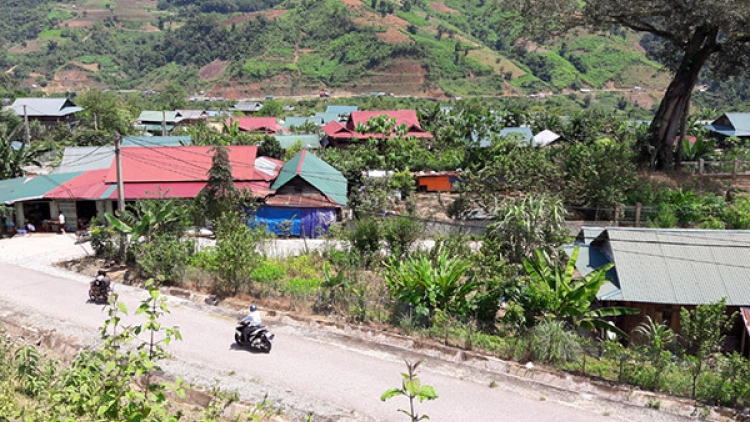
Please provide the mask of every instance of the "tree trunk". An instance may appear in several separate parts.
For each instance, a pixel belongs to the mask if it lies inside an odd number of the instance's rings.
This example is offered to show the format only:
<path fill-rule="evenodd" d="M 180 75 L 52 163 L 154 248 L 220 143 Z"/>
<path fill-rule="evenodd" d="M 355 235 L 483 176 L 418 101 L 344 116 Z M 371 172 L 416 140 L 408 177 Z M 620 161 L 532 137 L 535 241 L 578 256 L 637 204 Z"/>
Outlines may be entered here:
<path fill-rule="evenodd" d="M 663 170 L 672 168 L 674 161 L 674 144 L 676 135 L 680 132 L 682 122 L 688 110 L 692 92 L 702 68 L 709 58 L 718 49 L 717 39 L 718 29 L 698 28 L 686 47 L 684 56 L 650 126 L 650 144 L 652 148 L 648 152 L 648 163 L 653 168 Z"/>

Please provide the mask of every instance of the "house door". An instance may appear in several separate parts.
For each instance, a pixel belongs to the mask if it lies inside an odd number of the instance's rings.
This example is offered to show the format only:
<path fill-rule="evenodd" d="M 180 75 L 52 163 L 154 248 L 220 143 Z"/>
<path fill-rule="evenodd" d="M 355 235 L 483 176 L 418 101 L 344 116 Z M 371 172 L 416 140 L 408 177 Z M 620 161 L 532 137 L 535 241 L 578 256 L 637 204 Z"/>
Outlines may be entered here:
<path fill-rule="evenodd" d="M 77 230 L 81 230 L 89 226 L 90 221 L 97 216 L 98 213 L 95 201 L 76 201 L 77 226 Z"/>

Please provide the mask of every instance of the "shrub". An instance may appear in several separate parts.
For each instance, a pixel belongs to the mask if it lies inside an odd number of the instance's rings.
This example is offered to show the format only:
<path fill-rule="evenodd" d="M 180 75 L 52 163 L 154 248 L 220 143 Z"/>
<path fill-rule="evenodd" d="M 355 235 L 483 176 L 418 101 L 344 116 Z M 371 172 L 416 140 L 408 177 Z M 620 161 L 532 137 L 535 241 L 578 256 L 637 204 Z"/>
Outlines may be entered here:
<path fill-rule="evenodd" d="M 274 261 L 266 261 L 251 272 L 252 279 L 257 282 L 264 283 L 277 282 L 287 277 L 286 269 Z"/>
<path fill-rule="evenodd" d="M 151 241 L 147 243 L 140 243 L 133 246 L 133 252 L 136 257 L 136 265 L 138 273 L 144 278 L 153 278 L 158 284 L 180 284 L 186 267 L 189 263 L 195 247 L 193 241 L 182 241 L 178 238 L 160 235 L 152 237 Z"/>
<path fill-rule="evenodd" d="M 293 278 L 280 286 L 280 290 L 282 293 L 291 295 L 295 297 L 309 297 L 316 293 L 322 284 L 322 280 L 319 278 Z"/>
<path fill-rule="evenodd" d="M 527 345 L 530 358 L 543 363 L 552 364 L 560 364 L 579 361 L 582 355 L 583 351 L 576 335 L 570 331 L 566 330 L 565 323 L 560 321 L 546 321 L 534 327 L 530 332 Z"/>
<path fill-rule="evenodd" d="M 375 219 L 368 218 L 356 220 L 354 230 L 349 235 L 349 239 L 353 250 L 360 258 L 365 267 L 369 267 L 374 260 L 376 255 L 380 251 L 382 236 L 381 228 Z"/>
<path fill-rule="evenodd" d="M 91 232 L 90 241 L 96 257 L 102 258 L 106 260 L 114 259 L 117 255 L 119 250 L 119 245 L 120 235 L 112 226 L 104 226 L 99 223 L 98 219 L 94 218 L 91 222 Z"/>
<path fill-rule="evenodd" d="M 421 222 L 405 217 L 398 217 L 394 218 L 390 218 L 386 220 L 383 229 L 383 237 L 389 249 L 392 256 L 401 257 L 407 255 L 413 245 L 420 237 L 423 228 Z"/>

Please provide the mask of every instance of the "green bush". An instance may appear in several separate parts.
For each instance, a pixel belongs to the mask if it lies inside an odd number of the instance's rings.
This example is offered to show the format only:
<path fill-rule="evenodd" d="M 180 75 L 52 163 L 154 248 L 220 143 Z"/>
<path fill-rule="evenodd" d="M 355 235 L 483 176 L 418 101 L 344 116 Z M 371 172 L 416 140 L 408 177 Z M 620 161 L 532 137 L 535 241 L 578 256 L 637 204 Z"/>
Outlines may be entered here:
<path fill-rule="evenodd" d="M 205 248 L 198 252 L 193 255 L 190 260 L 190 265 L 192 266 L 211 273 L 216 272 L 220 264 L 218 257 L 218 253 L 216 248 Z"/>
<path fill-rule="evenodd" d="M 362 263 L 368 268 L 375 259 L 380 250 L 382 237 L 381 227 L 375 219 L 369 218 L 356 220 L 354 230 L 350 232 L 349 239 L 354 253 L 358 255 Z"/>
<path fill-rule="evenodd" d="M 322 279 L 318 278 L 293 278 L 280 285 L 280 293 L 291 295 L 295 297 L 309 297 L 315 294 L 322 284 Z"/>
<path fill-rule="evenodd" d="M 91 231 L 90 242 L 96 257 L 108 260 L 114 259 L 118 255 L 119 249 L 120 235 L 112 226 L 104 226 L 99 223 L 98 219 L 94 218 L 91 222 Z"/>
<path fill-rule="evenodd" d="M 383 237 L 390 251 L 391 256 L 400 257 L 408 255 L 412 247 L 422 234 L 423 228 L 420 222 L 411 218 L 405 217 L 386 218 L 383 227 Z"/>
<path fill-rule="evenodd" d="M 133 246 L 133 252 L 136 258 L 136 267 L 139 274 L 144 278 L 152 278 L 160 284 L 181 284 L 185 269 L 191 261 L 195 246 L 193 241 L 183 241 L 175 237 L 159 235 L 152 237 L 150 242 L 146 243 L 139 243 Z"/>
<path fill-rule="evenodd" d="M 551 320 L 552 321 L 546 321 L 536 326 L 529 332 L 527 345 L 530 359 L 553 365 L 579 361 L 582 355 L 583 351 L 576 334 L 567 330 L 564 322 Z"/>
<path fill-rule="evenodd" d="M 285 268 L 273 261 L 266 261 L 251 272 L 252 279 L 257 282 L 264 283 L 277 282 L 286 278 L 287 274 Z"/>

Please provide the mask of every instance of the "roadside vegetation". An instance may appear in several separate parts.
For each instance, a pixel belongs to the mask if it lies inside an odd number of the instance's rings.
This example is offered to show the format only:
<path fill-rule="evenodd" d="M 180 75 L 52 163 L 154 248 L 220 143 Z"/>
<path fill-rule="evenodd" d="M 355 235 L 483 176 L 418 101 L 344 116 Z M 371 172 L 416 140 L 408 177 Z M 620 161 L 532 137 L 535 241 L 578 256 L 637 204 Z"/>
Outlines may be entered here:
<path fill-rule="evenodd" d="M 552 115 L 507 110 L 490 114 L 472 102 L 447 114 L 430 109 L 420 110 L 426 127 L 437 135 L 429 147 L 401 136 L 385 141 L 372 141 L 344 150 L 327 149 L 320 154 L 345 174 L 350 184 L 354 220 L 329 232 L 322 248 L 290 257 L 271 256 L 276 240 L 261 227 L 250 227 L 241 221 L 252 213 L 256 199 L 231 189 L 229 170 L 216 149 L 211 186 L 193 203 L 142 201 L 110 225 L 94 227 L 92 243 L 99 256 L 110 262 L 118 260 L 120 233 L 131 235 L 126 262 L 141 279 L 152 278 L 161 285 L 187 288 L 222 299 L 250 300 L 278 309 L 393 330 L 452 346 L 521 362 L 531 361 L 572 373 L 693 399 L 700 405 L 748 406 L 750 392 L 747 375 L 750 365 L 742 356 L 722 354 L 723 335 L 730 322 L 723 302 L 683 310 L 681 332 L 649 320 L 632 332 L 623 332 L 607 323 L 614 316 L 635 313 L 634 309 L 600 307 L 595 297 L 605 279 L 606 266 L 578 279 L 573 268 L 577 250 L 568 258 L 558 247 L 572 240 L 564 226 L 568 218 L 612 220 L 615 210 L 641 203 L 644 225 L 664 227 L 750 228 L 750 197 L 685 173 L 661 175 L 639 171 L 636 151 L 644 129 L 607 114 L 582 113 L 564 121 Z M 450 219 L 439 221 L 415 206 L 415 184 L 408 171 L 452 168 L 464 168 L 456 201 L 444 204 Z M 572 141 L 553 148 L 531 148 L 513 137 L 501 138 L 487 130 L 488 146 L 482 149 L 472 137 L 483 129 L 519 124 L 553 128 Z M 719 152 L 701 146 L 703 132 L 695 125 L 697 140 L 689 153 L 713 163 L 749 156 L 741 142 Z M 190 216 L 207 216 L 216 236 L 215 245 L 199 249 L 182 233 L 205 222 Z M 364 179 L 361 171 L 374 168 L 393 170 L 391 178 Z M 386 119 L 373 119 L 366 130 L 400 130 Z M 477 214 L 490 221 L 481 232 L 475 232 Z M 440 223 L 449 229 L 438 235 L 429 226 Z"/>

